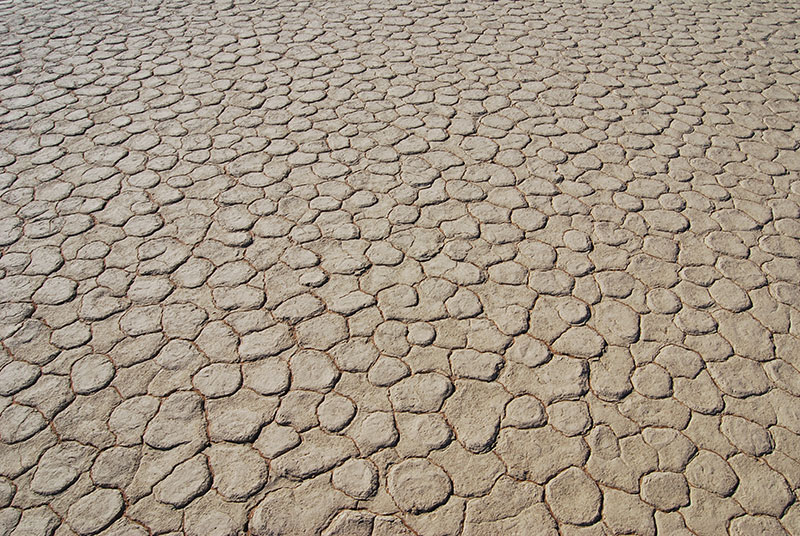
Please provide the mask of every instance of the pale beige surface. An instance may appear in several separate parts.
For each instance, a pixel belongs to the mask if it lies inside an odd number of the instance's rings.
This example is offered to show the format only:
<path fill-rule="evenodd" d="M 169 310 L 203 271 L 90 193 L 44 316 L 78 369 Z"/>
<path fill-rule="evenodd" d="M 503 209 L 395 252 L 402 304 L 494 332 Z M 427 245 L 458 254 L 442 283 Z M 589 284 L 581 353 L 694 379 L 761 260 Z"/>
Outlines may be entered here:
<path fill-rule="evenodd" d="M 792 2 L 600 1 L 448 2 L 73 2 L 44 0 L 0 5 L 0 535 L 328 535 L 782 535 L 800 536 L 800 145 L 800 12 Z"/>

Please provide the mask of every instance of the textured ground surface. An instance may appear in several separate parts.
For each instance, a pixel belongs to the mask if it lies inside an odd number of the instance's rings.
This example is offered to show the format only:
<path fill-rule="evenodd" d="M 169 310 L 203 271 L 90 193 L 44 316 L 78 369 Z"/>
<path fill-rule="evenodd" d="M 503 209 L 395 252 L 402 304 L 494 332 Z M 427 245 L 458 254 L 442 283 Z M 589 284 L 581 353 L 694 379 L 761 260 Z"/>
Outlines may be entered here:
<path fill-rule="evenodd" d="M 375 2 L 192 3 L 46 2 L 0 3 L 0 535 L 426 535 L 800 535 L 800 104 L 799 10 L 788 2 L 583 2 Z"/>

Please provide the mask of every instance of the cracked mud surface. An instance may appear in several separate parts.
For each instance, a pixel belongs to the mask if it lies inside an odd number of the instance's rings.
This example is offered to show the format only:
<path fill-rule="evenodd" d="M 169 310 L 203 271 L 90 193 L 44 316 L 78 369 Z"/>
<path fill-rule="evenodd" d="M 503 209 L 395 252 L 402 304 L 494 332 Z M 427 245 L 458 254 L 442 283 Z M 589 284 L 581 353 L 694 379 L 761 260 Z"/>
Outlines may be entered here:
<path fill-rule="evenodd" d="M 470 535 L 800 535 L 800 103 L 799 12 L 790 2 L 589 1 L 563 7 L 560 2 L 162 2 L 41 1 L 0 4 L 0 535 Z"/>

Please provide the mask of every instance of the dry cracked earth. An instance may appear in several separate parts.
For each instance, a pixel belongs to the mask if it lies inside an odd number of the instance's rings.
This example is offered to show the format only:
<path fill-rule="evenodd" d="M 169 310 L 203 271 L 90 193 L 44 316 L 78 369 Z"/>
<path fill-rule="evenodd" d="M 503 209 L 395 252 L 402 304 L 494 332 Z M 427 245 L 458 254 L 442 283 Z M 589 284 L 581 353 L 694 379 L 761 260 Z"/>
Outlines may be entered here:
<path fill-rule="evenodd" d="M 800 25 L 798 4 L 764 1 L 542 1 L 218 2 L 38 1 L 0 2 L 0 535 L 382 536 L 397 535 L 800 535 Z"/>

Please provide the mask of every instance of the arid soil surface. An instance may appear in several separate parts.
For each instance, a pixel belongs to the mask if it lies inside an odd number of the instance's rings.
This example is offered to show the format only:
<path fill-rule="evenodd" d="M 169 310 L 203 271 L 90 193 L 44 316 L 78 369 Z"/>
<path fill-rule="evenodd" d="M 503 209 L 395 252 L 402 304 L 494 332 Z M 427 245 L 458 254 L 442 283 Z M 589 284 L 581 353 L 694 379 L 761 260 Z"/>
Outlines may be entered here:
<path fill-rule="evenodd" d="M 377 1 L 39 1 L 0 2 L 0 535 L 379 536 L 800 535 L 800 4 L 787 1 Z"/>

